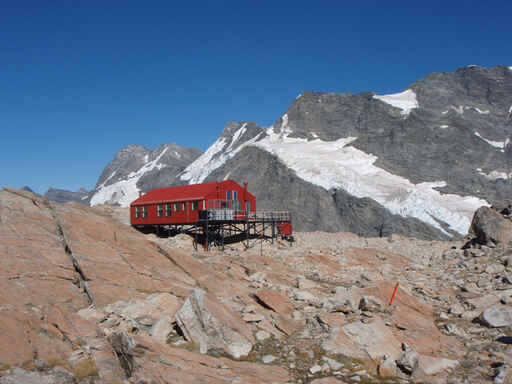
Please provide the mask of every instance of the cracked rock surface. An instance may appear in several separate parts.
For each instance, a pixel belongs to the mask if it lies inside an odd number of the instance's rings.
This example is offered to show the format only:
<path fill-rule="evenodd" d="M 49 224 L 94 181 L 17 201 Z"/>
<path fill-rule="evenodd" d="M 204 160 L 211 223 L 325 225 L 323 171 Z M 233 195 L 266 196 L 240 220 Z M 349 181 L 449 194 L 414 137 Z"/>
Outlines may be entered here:
<path fill-rule="evenodd" d="M 512 362 L 512 330 L 509 317 L 512 306 L 512 249 L 502 244 L 480 244 L 468 238 L 458 241 L 428 241 L 402 237 L 364 238 L 349 233 L 297 232 L 295 244 L 254 240 L 246 250 L 242 244 L 229 245 L 225 250 L 196 251 L 185 237 L 167 239 L 140 233 L 125 224 L 127 211 L 105 206 L 91 208 L 75 203 L 57 205 L 26 191 L 3 189 L 0 198 L 0 384 L 19 382 L 66 383 L 393 383 L 425 382 L 440 383 L 512 382 L 508 367 Z M 392 305 L 389 299 L 399 283 Z"/>

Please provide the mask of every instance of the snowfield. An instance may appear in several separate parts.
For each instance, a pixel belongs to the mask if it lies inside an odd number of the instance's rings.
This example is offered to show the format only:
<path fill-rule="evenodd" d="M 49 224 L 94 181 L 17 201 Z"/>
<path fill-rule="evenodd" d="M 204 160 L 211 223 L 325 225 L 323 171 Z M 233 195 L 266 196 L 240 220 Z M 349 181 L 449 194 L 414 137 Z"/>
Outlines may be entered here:
<path fill-rule="evenodd" d="M 453 194 L 442 194 L 434 188 L 446 186 L 444 181 L 414 184 L 404 178 L 390 173 L 374 165 L 377 157 L 366 153 L 349 145 L 356 137 L 343 138 L 332 142 L 326 142 L 319 139 L 308 141 L 304 139 L 290 138 L 285 135 L 275 134 L 272 128 L 267 130 L 268 136 L 252 145 L 262 148 L 275 155 L 304 180 L 327 189 L 340 188 L 352 195 L 361 198 L 368 197 L 378 202 L 393 213 L 406 217 L 414 217 L 435 227 L 446 233 L 436 219 L 446 222 L 451 229 L 461 234 L 467 233 L 475 210 L 484 205 L 490 205 L 487 201 L 470 196 L 464 197 Z M 287 127 L 282 125 L 281 132 L 286 131 Z M 287 121 L 283 118 L 283 125 Z"/>
<path fill-rule="evenodd" d="M 228 160 L 245 147 L 251 145 L 262 149 L 276 156 L 302 179 L 326 189 L 339 188 L 358 198 L 368 197 L 378 202 L 393 213 L 406 217 L 415 217 L 447 233 L 438 222 L 438 219 L 448 224 L 451 229 L 463 235 L 467 233 L 475 210 L 484 205 L 490 205 L 487 201 L 470 196 L 464 197 L 453 194 L 442 194 L 434 188 L 446 186 L 444 181 L 414 184 L 404 178 L 390 173 L 374 165 L 377 158 L 349 145 L 358 138 L 354 137 L 342 138 L 336 141 L 309 140 L 288 137 L 292 131 L 288 125 L 288 117 L 285 113 L 278 133 L 274 133 L 274 127 L 269 127 L 264 138 L 257 142 L 261 134 L 231 150 L 223 151 L 227 144 L 224 138 L 218 140 L 200 157 L 188 167 L 181 178 L 190 183 L 200 183 L 212 172 L 220 167 Z M 232 148 L 231 143 L 228 149 Z"/>
<path fill-rule="evenodd" d="M 395 94 L 383 95 L 374 95 L 373 98 L 380 100 L 386 103 L 402 110 L 400 114 L 407 116 L 412 109 L 419 107 L 415 92 L 409 89 L 403 92 Z"/>

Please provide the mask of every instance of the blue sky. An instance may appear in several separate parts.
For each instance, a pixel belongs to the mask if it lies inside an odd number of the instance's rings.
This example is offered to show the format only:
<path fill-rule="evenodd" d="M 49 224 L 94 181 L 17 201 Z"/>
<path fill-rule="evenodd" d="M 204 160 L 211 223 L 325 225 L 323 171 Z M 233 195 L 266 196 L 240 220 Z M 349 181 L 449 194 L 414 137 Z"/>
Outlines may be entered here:
<path fill-rule="evenodd" d="M 252 121 L 270 126 L 303 90 L 355 93 L 365 91 L 396 93 L 430 72 L 452 71 L 464 65 L 475 64 L 490 67 L 501 64 L 512 65 L 511 30 L 512 2 L 508 1 L 386 1 L 365 1 L 363 5 L 340 1 L 240 1 L 118 1 L 60 1 L 48 2 L 34 1 L 4 2 L 0 7 L 0 126 L 2 135 L 0 157 L 0 185 L 17 187 L 28 186 L 42 194 L 51 186 L 64 189 L 93 188 L 103 168 L 122 147 L 134 143 L 151 148 L 170 142 L 206 149 L 217 137 L 229 121 Z"/>

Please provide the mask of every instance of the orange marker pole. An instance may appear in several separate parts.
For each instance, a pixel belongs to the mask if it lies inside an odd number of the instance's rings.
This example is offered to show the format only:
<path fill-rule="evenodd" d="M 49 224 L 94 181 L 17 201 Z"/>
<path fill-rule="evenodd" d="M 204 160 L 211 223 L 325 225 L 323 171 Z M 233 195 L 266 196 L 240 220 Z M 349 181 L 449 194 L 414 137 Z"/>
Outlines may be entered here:
<path fill-rule="evenodd" d="M 399 282 L 397 282 L 394 288 L 394 290 L 390 300 L 389 305 L 392 305 L 392 303 L 396 294 L 399 284 Z"/>

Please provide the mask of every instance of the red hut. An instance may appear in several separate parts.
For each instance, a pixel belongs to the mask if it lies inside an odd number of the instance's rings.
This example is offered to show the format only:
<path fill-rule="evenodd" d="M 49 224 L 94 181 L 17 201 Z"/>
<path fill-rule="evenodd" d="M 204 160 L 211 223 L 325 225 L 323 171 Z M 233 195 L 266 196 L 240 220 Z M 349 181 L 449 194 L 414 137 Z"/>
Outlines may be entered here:
<path fill-rule="evenodd" d="M 192 224 L 200 221 L 200 211 L 210 210 L 222 212 L 233 220 L 246 213 L 254 213 L 256 209 L 256 198 L 247 191 L 247 183 L 242 187 L 233 180 L 227 180 L 219 182 L 210 182 L 199 184 L 178 186 L 154 189 L 143 195 L 130 204 L 130 220 L 132 225 L 169 225 Z"/>
<path fill-rule="evenodd" d="M 247 182 L 243 187 L 232 180 L 225 180 L 220 182 L 210 182 L 201 184 L 178 186 L 156 189 L 150 191 L 131 203 L 130 208 L 130 221 L 133 226 L 145 232 L 155 232 L 159 235 L 167 234 L 186 233 L 195 237 L 194 245 L 199 241 L 208 246 L 214 244 L 223 246 L 227 243 L 241 241 L 246 241 L 249 247 L 249 239 L 263 237 L 273 239 L 279 235 L 293 242 L 291 219 L 290 213 L 286 211 L 256 211 L 256 199 L 247 189 Z"/>

